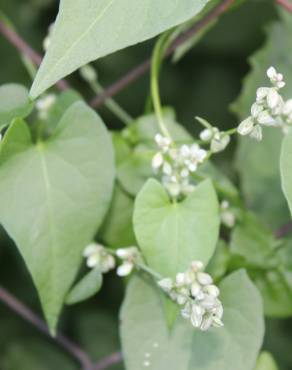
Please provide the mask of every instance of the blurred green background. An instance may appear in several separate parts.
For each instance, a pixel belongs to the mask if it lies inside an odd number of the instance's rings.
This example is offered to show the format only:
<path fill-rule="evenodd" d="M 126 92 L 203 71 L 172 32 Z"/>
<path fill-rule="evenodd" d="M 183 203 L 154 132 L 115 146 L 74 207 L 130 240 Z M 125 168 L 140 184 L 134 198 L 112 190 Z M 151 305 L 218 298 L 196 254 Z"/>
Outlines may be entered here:
<path fill-rule="evenodd" d="M 230 111 L 229 106 L 236 98 L 240 92 L 243 78 L 250 69 L 247 60 L 265 41 L 264 28 L 277 17 L 273 2 L 257 0 L 246 2 L 231 12 L 223 16 L 214 28 L 177 64 L 166 62 L 162 75 L 161 89 L 163 102 L 174 107 L 179 121 L 191 131 L 195 130 L 194 116 L 198 115 L 204 117 L 217 126 L 227 128 L 237 124 L 237 119 Z M 119 349 L 118 329 L 118 312 L 123 296 L 123 285 L 113 274 L 106 277 L 104 287 L 98 297 L 64 311 L 61 322 L 61 329 L 71 338 L 77 342 L 96 360 Z M 29 370 L 78 369 L 78 365 L 53 343 L 0 303 L 0 370 Z M 42 52 L 42 41 L 57 12 L 58 0 L 1 0 L 0 10 L 7 15 L 23 38 L 39 52 Z M 39 302 L 28 273 L 21 258 L 13 244 L 3 230 L 0 230 L 0 283 L 34 310 L 40 312 Z M 149 56 L 153 46 L 153 40 L 109 56 L 95 63 L 101 83 L 106 86 Z M 274 354 L 282 370 L 292 370 L 292 320 L 268 320 L 265 347 Z M 30 86 L 31 80 L 21 61 L 18 53 L 0 34 L 0 84 L 8 82 L 18 82 Z M 142 116 L 149 91 L 149 76 L 147 75 L 115 97 L 119 103 L 134 116 Z M 92 96 L 88 88 L 76 73 L 69 78 L 72 85 L 88 99 Z M 100 112 L 110 130 L 122 127 L 119 121 L 103 107 Z M 236 174 L 225 165 L 233 154 L 234 146 L 218 159 L 219 165 L 236 180 Z M 122 369 L 122 364 L 111 368 L 117 370 Z"/>

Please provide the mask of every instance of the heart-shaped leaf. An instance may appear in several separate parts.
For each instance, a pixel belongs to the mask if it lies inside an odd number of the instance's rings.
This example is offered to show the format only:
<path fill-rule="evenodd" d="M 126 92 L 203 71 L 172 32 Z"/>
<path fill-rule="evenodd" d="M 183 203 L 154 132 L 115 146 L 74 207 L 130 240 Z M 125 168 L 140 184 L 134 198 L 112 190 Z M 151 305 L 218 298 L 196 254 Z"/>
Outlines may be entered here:
<path fill-rule="evenodd" d="M 141 1 L 133 0 L 61 0 L 59 13 L 54 28 L 49 49 L 37 75 L 31 91 L 31 96 L 34 98 L 52 85 L 58 80 L 91 61 L 118 50 L 153 37 L 162 32 L 191 18 L 200 12 L 208 0 L 174 0 L 170 1 L 160 0 L 145 0 Z"/>
<path fill-rule="evenodd" d="M 257 290 L 248 277 L 246 273 L 242 270 L 229 275 L 220 285 L 222 302 L 224 307 L 224 328 L 215 328 L 205 332 L 194 329 L 189 321 L 179 317 L 171 332 L 169 332 L 164 317 L 160 294 L 152 282 L 137 276 L 133 278 L 128 287 L 126 299 L 123 305 L 121 313 L 121 334 L 123 351 L 127 370 L 134 370 L 148 368 L 156 370 L 254 370 L 258 353 L 262 343 L 264 332 L 263 310 L 260 296 Z"/>
<path fill-rule="evenodd" d="M 177 272 L 186 270 L 191 260 L 201 260 L 206 266 L 213 254 L 216 246 L 219 230 L 219 224 L 218 203 L 215 191 L 210 180 L 206 180 L 198 185 L 194 192 L 189 195 L 181 202 L 175 203 L 171 201 L 166 191 L 160 183 L 153 179 L 149 179 L 136 198 L 134 213 L 134 229 L 138 243 L 149 265 L 164 276 L 174 276 Z"/>
<path fill-rule="evenodd" d="M 110 138 L 99 116 L 82 102 L 77 102 L 70 107 L 62 118 L 54 134 L 48 141 L 33 143 L 28 126 L 21 120 L 16 120 L 8 130 L 1 145 L 0 160 L 0 221 L 18 247 L 31 273 L 39 294 L 46 318 L 53 332 L 65 297 L 77 273 L 81 259 L 82 251 L 86 244 L 91 241 L 104 216 L 110 201 L 114 174 L 113 148 Z"/>

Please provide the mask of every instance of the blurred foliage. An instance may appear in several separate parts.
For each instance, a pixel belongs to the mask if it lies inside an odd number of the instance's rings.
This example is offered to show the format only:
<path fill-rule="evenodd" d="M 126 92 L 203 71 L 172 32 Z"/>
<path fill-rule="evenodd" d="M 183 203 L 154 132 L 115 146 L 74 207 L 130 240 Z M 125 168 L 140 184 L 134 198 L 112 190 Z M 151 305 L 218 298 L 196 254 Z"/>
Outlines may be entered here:
<path fill-rule="evenodd" d="M 248 58 L 265 43 L 264 28 L 278 17 L 271 1 L 255 0 L 246 2 L 221 18 L 217 23 L 184 58 L 176 64 L 166 63 L 161 78 L 162 83 L 161 90 L 163 102 L 175 108 L 178 121 L 183 124 L 189 131 L 196 132 L 198 127 L 194 120 L 195 115 L 204 117 L 219 127 L 228 128 L 237 124 L 237 118 L 227 109 L 240 93 L 242 78 L 249 72 Z M 106 276 L 103 288 L 98 296 L 84 303 L 65 310 L 60 328 L 82 346 L 96 360 L 120 348 L 117 327 L 118 310 L 123 296 L 123 284 L 112 274 Z M 47 339 L 5 307 L 0 303 L 0 370 L 52 370 L 56 368 L 64 370 L 78 370 L 78 365 L 51 341 Z M 42 41 L 46 34 L 48 25 L 54 20 L 58 6 L 58 0 L 1 0 L 0 10 L 8 16 L 24 39 L 38 51 L 42 53 Z M 23 263 L 13 244 L 1 228 L 0 235 L 0 283 L 35 310 L 40 312 L 37 296 Z M 105 58 L 95 63 L 102 85 L 106 86 L 150 55 L 153 44 L 154 40 L 132 47 Z M 292 320 L 269 320 L 265 344 L 265 348 L 273 354 L 281 370 L 292 370 L 291 336 Z M 0 84 L 11 82 L 24 83 L 29 88 L 31 81 L 18 53 L 7 41 L 0 37 L 0 53 L 1 57 Z M 144 113 L 145 102 L 149 93 L 149 79 L 147 75 L 117 96 L 117 100 L 134 116 L 140 116 Z M 218 156 L 217 163 L 233 180 L 238 181 L 236 169 L 229 165 L 234 154 L 235 144 L 223 154 Z M 85 98 L 90 99 L 91 93 L 76 73 L 69 79 L 72 84 Z M 110 129 L 122 128 L 120 122 L 104 108 L 99 111 Z M 105 225 L 103 239 L 109 238 Z M 117 247 L 117 241 L 113 239 L 109 242 Z M 124 201 L 122 199 L 117 207 L 123 207 Z M 121 370 L 123 366 L 119 365 L 112 369 Z"/>

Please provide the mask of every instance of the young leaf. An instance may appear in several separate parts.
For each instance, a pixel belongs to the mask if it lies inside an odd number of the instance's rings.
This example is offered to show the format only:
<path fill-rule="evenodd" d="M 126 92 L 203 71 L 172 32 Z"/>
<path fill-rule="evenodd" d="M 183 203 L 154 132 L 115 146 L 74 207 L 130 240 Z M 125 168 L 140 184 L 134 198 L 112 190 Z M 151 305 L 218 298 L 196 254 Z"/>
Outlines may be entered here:
<path fill-rule="evenodd" d="M 101 289 L 103 279 L 102 274 L 99 268 L 95 268 L 89 272 L 73 287 L 69 293 L 66 298 L 66 304 L 70 305 L 78 303 L 90 298 L 100 291 L 100 287 Z"/>
<path fill-rule="evenodd" d="M 35 98 L 57 81 L 89 62 L 118 50 L 153 37 L 160 33 L 193 17 L 203 8 L 208 0 L 177 0 L 169 2 L 162 0 L 146 0 L 142 1 L 130 0 L 73 0 L 62 0 L 52 36 L 51 44 L 34 82 L 31 91 L 31 97 Z"/>
<path fill-rule="evenodd" d="M 33 107 L 33 103 L 29 100 L 28 91 L 24 86 L 17 84 L 11 83 L 4 85 L 0 86 L 0 127 L 9 124 L 15 117 L 23 118 L 30 114 L 31 111 Z"/>
<path fill-rule="evenodd" d="M 110 138 L 99 116 L 82 102 L 77 102 L 69 108 L 62 118 L 54 134 L 48 141 L 33 144 L 28 127 L 22 120 L 16 120 L 8 130 L 3 140 L 0 155 L 0 221 L 19 249 L 35 282 L 50 329 L 54 332 L 64 300 L 79 268 L 83 248 L 90 242 L 101 223 L 110 201 L 114 174 L 113 152 Z"/>
<path fill-rule="evenodd" d="M 278 368 L 272 356 L 269 352 L 262 352 L 259 357 L 257 363 L 255 370 L 278 370 Z"/>
<path fill-rule="evenodd" d="M 239 271 L 228 276 L 220 285 L 221 297 L 224 308 L 224 327 L 211 329 L 207 332 L 202 332 L 194 328 L 189 321 L 184 319 L 179 316 L 171 332 L 168 331 L 163 313 L 160 294 L 153 283 L 140 277 L 135 276 L 128 286 L 126 298 L 121 311 L 121 334 L 123 351 L 127 370 L 135 370 L 144 368 L 146 364 L 150 363 L 150 368 L 154 370 L 254 370 L 257 357 L 263 340 L 264 328 L 262 305 L 260 295 L 244 271 Z"/>
<path fill-rule="evenodd" d="M 186 270 L 192 260 L 200 260 L 206 265 L 213 254 L 217 243 L 219 228 L 218 201 L 212 184 L 208 179 L 198 185 L 194 192 L 189 195 L 182 202 L 176 203 L 171 202 L 166 191 L 160 183 L 153 179 L 149 179 L 138 195 L 136 199 L 134 211 L 134 229 L 137 240 L 146 259 L 148 264 L 154 269 L 166 277 L 173 277 L 177 272 Z"/>

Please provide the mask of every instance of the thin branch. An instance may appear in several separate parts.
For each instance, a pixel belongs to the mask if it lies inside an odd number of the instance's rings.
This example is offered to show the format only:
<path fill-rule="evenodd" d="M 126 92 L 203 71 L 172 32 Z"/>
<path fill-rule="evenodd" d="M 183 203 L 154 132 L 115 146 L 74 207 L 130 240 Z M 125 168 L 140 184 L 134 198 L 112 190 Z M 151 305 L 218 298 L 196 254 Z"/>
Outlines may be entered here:
<path fill-rule="evenodd" d="M 106 99 L 115 95 L 138 79 L 146 73 L 150 69 L 151 63 L 151 58 L 142 63 L 131 70 L 125 75 L 120 79 L 105 89 L 104 93 L 98 96 L 91 101 L 91 106 L 95 108 L 99 107 L 104 103 Z M 228 9 L 233 4 L 234 0 L 224 0 L 224 1 L 211 10 L 207 15 L 200 20 L 192 27 L 176 39 L 170 46 L 165 53 L 165 57 L 170 55 L 181 45 L 186 41 L 191 38 L 199 31 L 205 27 L 211 22 L 218 17 Z"/>
<path fill-rule="evenodd" d="M 292 13 L 292 2 L 288 0 L 276 0 L 276 3 L 278 3 L 278 5 L 282 6 L 284 9 L 291 13 Z"/>
<path fill-rule="evenodd" d="M 95 370 L 93 363 L 89 357 L 78 345 L 74 343 L 63 335 L 59 334 L 54 338 L 51 337 L 45 322 L 41 319 L 31 310 L 10 293 L 7 290 L 0 286 L 0 301 L 25 320 L 38 329 L 38 330 L 57 343 L 64 349 L 74 358 L 79 362 L 83 370 Z"/>
<path fill-rule="evenodd" d="M 4 22 L 0 20 L 0 32 L 15 48 L 32 61 L 32 62 L 38 66 L 40 65 L 42 61 L 42 57 L 25 42 L 13 29 Z M 56 84 L 60 90 L 65 90 L 69 88 L 69 84 L 65 81 L 61 80 Z"/>
<path fill-rule="evenodd" d="M 121 352 L 115 352 L 101 360 L 96 363 L 94 367 L 94 370 L 104 370 L 116 364 L 121 362 L 123 358 Z"/>

